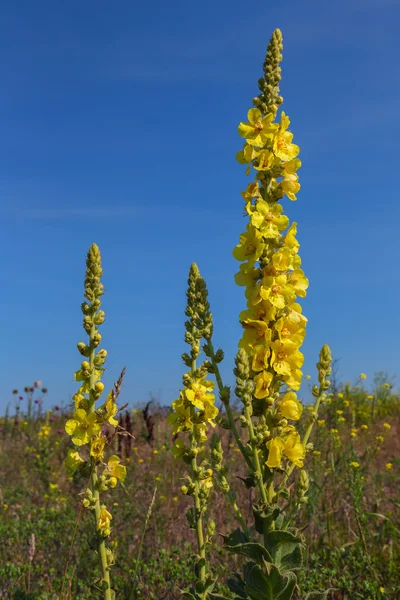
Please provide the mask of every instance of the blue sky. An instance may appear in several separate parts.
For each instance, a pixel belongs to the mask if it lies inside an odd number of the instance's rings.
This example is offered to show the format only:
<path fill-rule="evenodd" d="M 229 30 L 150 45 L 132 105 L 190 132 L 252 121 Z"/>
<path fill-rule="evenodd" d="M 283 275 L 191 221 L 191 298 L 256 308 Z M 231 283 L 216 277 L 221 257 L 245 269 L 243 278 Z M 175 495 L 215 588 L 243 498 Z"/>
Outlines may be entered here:
<path fill-rule="evenodd" d="M 270 33 L 279 26 L 284 34 L 283 94 L 303 163 L 300 173 L 302 188 L 297 203 L 284 202 L 290 218 L 297 221 L 304 269 L 310 281 L 309 295 L 303 303 L 309 322 L 305 345 L 305 372 L 313 375 L 320 346 L 327 341 L 340 362 L 340 378 L 354 380 L 362 370 L 370 377 L 378 370 L 400 375 L 398 341 L 400 337 L 399 302 L 399 253 L 398 154 L 400 82 L 399 2 L 386 0 L 291 1 L 252 5 L 238 0 L 139 3 L 126 1 L 6 2 L 0 5 L 1 82 L 0 143 L 1 356 L 0 409 L 4 409 L 14 387 L 21 388 L 39 378 L 50 389 L 48 404 L 68 402 L 76 387 L 72 377 L 81 360 L 75 345 L 85 335 L 80 325 L 85 253 L 94 240 L 103 252 L 106 323 L 103 328 L 104 347 L 110 352 L 106 382 L 111 383 L 125 364 L 128 368 L 122 400 L 131 404 L 145 401 L 151 391 L 165 404 L 175 397 L 184 368 L 181 361 L 186 280 L 190 262 L 196 261 L 207 282 L 215 321 L 215 342 L 226 351 L 224 374 L 228 384 L 240 329 L 236 316 L 244 306 L 243 290 L 232 282 L 237 267 L 231 253 L 245 224 L 240 193 L 247 181 L 242 167 L 234 161 L 241 142 L 236 129 L 251 105 Z"/>

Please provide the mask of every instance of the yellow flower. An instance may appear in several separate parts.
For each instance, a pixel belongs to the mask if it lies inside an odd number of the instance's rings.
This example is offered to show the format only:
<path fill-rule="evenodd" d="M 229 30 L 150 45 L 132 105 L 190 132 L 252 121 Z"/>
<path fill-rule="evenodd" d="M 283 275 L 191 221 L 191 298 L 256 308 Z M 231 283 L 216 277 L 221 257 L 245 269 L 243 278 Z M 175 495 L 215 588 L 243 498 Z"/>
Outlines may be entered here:
<path fill-rule="evenodd" d="M 242 122 L 239 124 L 238 131 L 241 137 L 245 138 L 248 144 L 254 146 L 263 146 L 267 139 L 276 128 L 276 125 L 270 126 L 275 115 L 269 114 L 263 117 L 259 109 L 255 108 L 251 108 L 247 113 L 248 122 Z"/>
<path fill-rule="evenodd" d="M 386 470 L 391 470 L 393 466 L 393 464 L 389 462 L 385 465 Z"/>
<path fill-rule="evenodd" d="M 301 367 L 304 360 L 303 354 L 297 350 L 297 345 L 290 341 L 283 343 L 278 340 L 272 343 L 272 347 L 271 364 L 276 373 L 283 375 L 291 375 L 291 372 Z"/>
<path fill-rule="evenodd" d="M 356 428 L 352 428 L 351 430 L 351 434 L 350 434 L 352 438 L 356 438 L 357 436 L 358 430 Z"/>
<path fill-rule="evenodd" d="M 279 437 L 275 437 L 275 438 L 268 442 L 266 445 L 269 451 L 268 458 L 265 464 L 270 468 L 280 468 L 281 464 L 282 456 L 282 452 L 285 445 L 283 439 Z"/>
<path fill-rule="evenodd" d="M 340 423 L 346 422 L 346 419 L 343 417 L 339 417 L 338 420 L 339 424 Z"/>
<path fill-rule="evenodd" d="M 341 415 L 342 415 L 344 411 L 342 410 L 336 410 L 336 414 Z"/>
<path fill-rule="evenodd" d="M 206 403 L 213 403 L 215 399 L 214 394 L 210 393 L 214 386 L 213 382 L 206 380 L 202 379 L 202 380 L 192 383 L 190 387 L 185 389 L 184 392 L 185 398 L 194 406 L 200 410 L 204 410 Z"/>
<path fill-rule="evenodd" d="M 287 281 L 287 277 L 284 273 L 275 277 L 271 276 L 267 276 L 262 279 L 260 286 L 260 295 L 262 299 L 270 301 L 272 305 L 279 309 L 283 309 L 286 305 L 295 299 L 295 293 L 292 285 L 288 285 Z"/>
<path fill-rule="evenodd" d="M 65 429 L 68 434 L 72 436 L 72 442 L 78 446 L 86 444 L 96 435 L 100 432 L 100 425 L 97 421 L 97 417 L 95 413 L 88 413 L 83 409 L 77 409 L 74 413 L 73 418 L 67 421 L 65 425 Z"/>
<path fill-rule="evenodd" d="M 359 468 L 360 464 L 358 462 L 354 461 L 353 461 L 349 463 L 351 467 L 355 468 Z"/>
<path fill-rule="evenodd" d="M 281 117 L 281 121 L 273 141 L 273 149 L 275 156 L 284 161 L 290 161 L 296 157 L 300 150 L 298 145 L 292 143 L 293 135 L 291 132 L 287 131 L 290 121 L 286 114 L 282 110 Z"/>
<path fill-rule="evenodd" d="M 106 474 L 109 478 L 110 487 L 115 487 L 117 483 L 117 480 L 124 481 L 127 473 L 125 466 L 120 464 L 120 458 L 116 455 L 114 455 L 109 458 L 107 465 L 108 471 Z"/>
<path fill-rule="evenodd" d="M 113 518 L 111 514 L 109 513 L 104 505 L 102 505 L 99 518 L 98 524 L 98 528 L 102 534 L 106 537 L 110 535 L 111 531 L 110 525 L 111 523 L 112 518 Z"/>
<path fill-rule="evenodd" d="M 173 426 L 173 433 L 175 434 L 181 431 L 189 429 L 192 427 L 191 412 L 190 406 L 186 406 L 182 403 L 178 403 L 178 401 L 174 401 L 172 405 L 175 412 L 170 413 L 170 414 L 167 418 L 167 422 Z"/>
<path fill-rule="evenodd" d="M 383 386 L 384 388 L 389 389 L 391 388 L 389 387 L 391 387 L 389 383 L 384 383 Z"/>
<path fill-rule="evenodd" d="M 296 421 L 300 419 L 302 412 L 303 408 L 301 403 L 297 399 L 296 393 L 292 392 L 286 392 L 282 398 L 279 404 L 279 412 L 287 419 Z"/>
<path fill-rule="evenodd" d="M 290 200 L 294 201 L 298 200 L 296 195 L 300 189 L 300 185 L 298 181 L 298 176 L 295 174 L 289 174 L 284 177 L 284 179 L 280 182 L 279 186 L 282 191 Z"/>
<path fill-rule="evenodd" d="M 249 224 L 248 230 L 240 235 L 240 243 L 234 248 L 233 253 L 234 258 L 240 262 L 247 261 L 250 265 L 254 265 L 260 258 L 264 249 L 264 245 L 262 235 L 256 228 Z"/>
<path fill-rule="evenodd" d="M 274 375 L 268 371 L 264 370 L 255 377 L 254 380 L 255 387 L 254 396 L 258 399 L 266 398 L 269 394 L 269 388 Z"/>
<path fill-rule="evenodd" d="M 317 450 L 313 450 L 313 455 L 318 457 L 319 456 L 321 455 L 321 452 Z"/>
<path fill-rule="evenodd" d="M 59 488 L 59 485 L 56 483 L 52 484 L 54 483 L 49 483 L 49 487 L 51 490 L 55 490 Z"/>
<path fill-rule="evenodd" d="M 371 395 L 367 395 L 367 399 L 368 399 L 372 400 L 374 397 L 374 396 L 370 394 Z"/>
<path fill-rule="evenodd" d="M 108 422 L 112 425 L 116 427 L 118 425 L 118 421 L 115 419 L 115 415 L 116 415 L 118 411 L 118 407 L 117 406 L 113 399 L 113 396 L 110 394 L 107 399 L 105 406 L 106 415 Z"/>
<path fill-rule="evenodd" d="M 384 428 L 388 430 L 392 429 L 391 428 L 391 425 L 389 423 L 385 422 L 383 425 Z"/>
<path fill-rule="evenodd" d="M 257 161 L 253 165 L 254 169 L 260 171 L 266 171 L 270 169 L 274 161 L 274 157 L 273 153 L 268 150 L 264 149 L 257 153 Z"/>
<path fill-rule="evenodd" d="M 364 424 L 361 425 L 361 430 L 368 430 L 368 425 Z"/>
<path fill-rule="evenodd" d="M 300 440 L 300 435 L 296 432 L 292 432 L 285 441 L 285 445 L 283 451 L 284 455 L 292 461 L 295 465 L 299 467 L 303 467 L 305 455 L 305 449 L 303 445 Z"/>
<path fill-rule="evenodd" d="M 379 443 L 383 443 L 384 441 L 384 437 L 382 436 L 376 436 L 376 441 Z"/>
<path fill-rule="evenodd" d="M 321 426 L 325 425 L 325 420 L 323 419 L 319 419 L 317 422 L 318 425 Z"/>
<path fill-rule="evenodd" d="M 90 453 L 96 460 L 98 462 L 102 460 L 104 455 L 104 450 L 106 442 L 106 439 L 101 433 L 92 441 Z"/>
<path fill-rule="evenodd" d="M 268 368 L 269 364 L 268 359 L 270 355 L 270 351 L 269 347 L 265 347 L 261 345 L 253 348 L 252 351 L 253 355 L 252 366 L 253 371 L 257 372 L 262 371 Z"/>
<path fill-rule="evenodd" d="M 138 463 L 140 463 L 140 464 L 144 462 L 144 460 L 140 458 L 139 460 L 138 458 Z"/>
<path fill-rule="evenodd" d="M 260 346 L 265 347 L 265 344 L 269 342 L 271 338 L 271 330 L 266 322 L 264 321 L 249 318 L 242 322 L 242 326 L 244 330 L 242 338 L 239 343 L 239 347 L 248 350 L 252 348 Z"/>
<path fill-rule="evenodd" d="M 278 203 L 269 203 L 263 200 L 257 200 L 256 209 L 251 215 L 251 223 L 255 228 L 260 230 L 264 238 L 276 238 L 280 232 L 287 228 L 289 221 L 288 217 L 281 214 L 283 209 L 282 205 Z"/>
<path fill-rule="evenodd" d="M 43 438 L 48 436 L 51 430 L 51 428 L 47 425 L 43 425 L 40 430 L 38 436 L 38 437 Z"/>
<path fill-rule="evenodd" d="M 359 377 L 361 380 L 365 380 L 367 379 L 367 375 L 365 373 L 361 373 L 359 376 Z"/>
<path fill-rule="evenodd" d="M 338 398 L 341 399 L 344 397 L 343 393 L 339 392 L 337 395 Z"/>
<path fill-rule="evenodd" d="M 310 378 L 311 380 L 311 376 L 310 375 L 306 375 L 305 378 L 309 380 Z"/>
<path fill-rule="evenodd" d="M 306 278 L 302 269 L 295 269 L 291 274 L 289 281 L 290 287 L 291 285 L 298 297 L 306 297 L 306 291 L 308 287 L 309 283 L 308 279 Z"/>

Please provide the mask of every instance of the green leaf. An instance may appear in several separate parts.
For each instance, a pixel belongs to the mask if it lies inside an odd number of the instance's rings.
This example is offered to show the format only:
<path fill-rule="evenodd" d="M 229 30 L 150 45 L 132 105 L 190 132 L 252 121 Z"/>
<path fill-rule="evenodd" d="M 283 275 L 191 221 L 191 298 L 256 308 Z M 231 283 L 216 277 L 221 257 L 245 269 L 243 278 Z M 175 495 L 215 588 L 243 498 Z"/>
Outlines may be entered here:
<path fill-rule="evenodd" d="M 254 504 L 252 508 L 255 520 L 255 525 L 257 532 L 263 535 L 265 531 L 269 530 L 280 514 L 280 508 L 277 506 L 265 507 L 258 505 Z"/>
<path fill-rule="evenodd" d="M 283 530 L 274 530 L 269 532 L 265 540 L 265 545 L 272 557 L 274 564 L 285 569 L 291 569 L 300 568 L 302 564 L 302 559 L 301 552 L 304 546 L 302 539 L 289 531 Z"/>
<path fill-rule="evenodd" d="M 276 566 L 272 564 L 265 565 L 264 569 L 254 563 L 246 563 L 244 570 L 245 591 L 251 600 L 289 600 L 292 596 L 297 580 L 295 575 L 290 572 L 282 574 Z"/>
<path fill-rule="evenodd" d="M 246 600 L 248 597 L 244 589 L 245 584 L 241 576 L 237 573 L 235 573 L 235 575 L 236 579 L 230 578 L 228 578 L 227 583 L 228 587 L 236 596 L 238 598 Z"/>
<path fill-rule="evenodd" d="M 266 548 L 257 542 L 249 542 L 247 536 L 238 528 L 233 533 L 228 536 L 223 536 L 225 547 L 231 552 L 240 555 L 245 556 L 263 566 L 265 560 L 267 562 L 272 562 L 272 557 Z"/>

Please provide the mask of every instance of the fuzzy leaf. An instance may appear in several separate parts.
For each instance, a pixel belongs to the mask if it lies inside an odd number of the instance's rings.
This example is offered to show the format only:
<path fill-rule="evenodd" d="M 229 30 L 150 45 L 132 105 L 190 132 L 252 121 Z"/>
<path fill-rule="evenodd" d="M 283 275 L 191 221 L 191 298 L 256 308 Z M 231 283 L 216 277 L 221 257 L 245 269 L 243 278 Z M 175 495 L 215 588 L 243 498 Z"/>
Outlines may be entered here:
<path fill-rule="evenodd" d="M 244 556 L 256 562 L 262 566 L 265 560 L 267 562 L 272 562 L 272 557 L 266 548 L 259 543 L 255 542 L 249 542 L 247 536 L 238 528 L 233 533 L 228 536 L 224 536 L 224 542 L 225 546 L 230 552 Z"/>
<path fill-rule="evenodd" d="M 264 569 L 254 563 L 246 563 L 244 570 L 245 590 L 251 600 L 289 600 L 292 596 L 297 580 L 295 575 L 290 572 L 283 575 L 275 565 L 271 564 L 265 565 Z"/>

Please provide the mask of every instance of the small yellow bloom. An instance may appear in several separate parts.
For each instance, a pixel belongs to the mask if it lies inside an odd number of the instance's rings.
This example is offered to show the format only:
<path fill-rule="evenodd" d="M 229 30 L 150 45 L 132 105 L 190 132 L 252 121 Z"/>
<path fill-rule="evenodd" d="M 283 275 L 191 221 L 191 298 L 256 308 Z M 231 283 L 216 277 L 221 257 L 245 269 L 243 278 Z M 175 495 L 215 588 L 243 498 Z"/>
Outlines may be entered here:
<path fill-rule="evenodd" d="M 144 460 L 140 458 L 139 460 L 138 458 L 138 463 L 140 463 L 140 464 L 144 462 Z"/>
<path fill-rule="evenodd" d="M 384 383 L 383 386 L 385 389 L 390 389 L 390 387 L 391 387 L 389 383 Z"/>
<path fill-rule="evenodd" d="M 371 400 L 375 397 L 374 396 L 370 394 L 371 395 L 367 395 L 367 399 Z"/>
<path fill-rule="evenodd" d="M 361 380 L 365 380 L 367 379 L 367 375 L 365 373 L 361 373 L 359 377 L 360 377 Z"/>
<path fill-rule="evenodd" d="M 325 420 L 323 419 L 319 419 L 317 422 L 318 425 L 320 426 L 324 426 L 325 424 Z"/>
<path fill-rule="evenodd" d="M 361 430 L 368 430 L 368 425 L 364 424 L 361 425 Z"/>
<path fill-rule="evenodd" d="M 391 428 L 391 425 L 390 424 L 385 422 L 383 425 L 384 428 L 388 430 L 392 429 Z"/>
<path fill-rule="evenodd" d="M 109 458 L 107 465 L 108 471 L 106 474 L 109 478 L 110 487 L 115 487 L 117 483 L 117 480 L 124 481 L 127 473 L 125 465 L 120 464 L 120 458 L 116 455 L 114 455 Z"/>
<path fill-rule="evenodd" d="M 303 408 L 301 403 L 297 400 L 297 396 L 295 392 L 286 392 L 279 403 L 279 412 L 287 419 L 296 421 L 300 419 L 302 412 Z"/>
<path fill-rule="evenodd" d="M 99 520 L 98 524 L 98 528 L 102 533 L 106 537 L 110 535 L 111 531 L 110 525 L 113 517 L 112 516 L 107 510 L 104 504 L 101 508 Z"/>
<path fill-rule="evenodd" d="M 154 449 L 153 452 L 154 455 L 157 455 L 158 454 L 158 450 L 156 449 Z"/>
<path fill-rule="evenodd" d="M 314 450 L 313 453 L 313 455 L 318 457 L 319 456 L 321 455 L 321 452 L 317 450 Z"/>
<path fill-rule="evenodd" d="M 376 436 L 376 441 L 379 443 L 383 443 L 384 439 L 384 437 L 380 435 L 381 436 Z"/>
<path fill-rule="evenodd" d="M 385 465 L 386 470 L 391 470 L 393 466 L 393 464 L 389 462 Z"/>
<path fill-rule="evenodd" d="M 344 397 L 343 393 L 339 392 L 337 395 L 338 398 L 341 399 Z"/>
<path fill-rule="evenodd" d="M 353 462 L 350 462 L 350 466 L 352 466 L 354 468 L 359 468 L 360 466 L 361 465 L 357 462 L 355 461 L 351 461 Z"/>
<path fill-rule="evenodd" d="M 310 378 L 311 380 L 311 375 L 306 375 L 305 378 L 309 380 Z"/>

